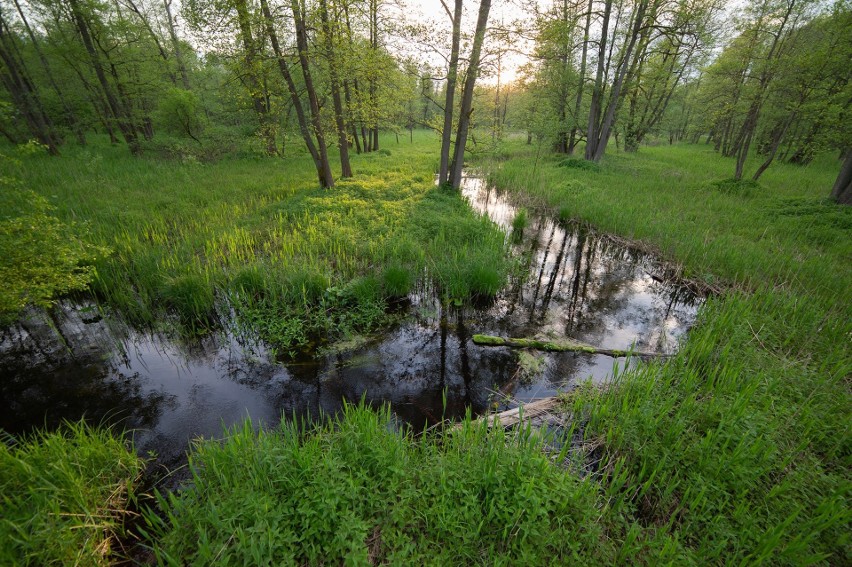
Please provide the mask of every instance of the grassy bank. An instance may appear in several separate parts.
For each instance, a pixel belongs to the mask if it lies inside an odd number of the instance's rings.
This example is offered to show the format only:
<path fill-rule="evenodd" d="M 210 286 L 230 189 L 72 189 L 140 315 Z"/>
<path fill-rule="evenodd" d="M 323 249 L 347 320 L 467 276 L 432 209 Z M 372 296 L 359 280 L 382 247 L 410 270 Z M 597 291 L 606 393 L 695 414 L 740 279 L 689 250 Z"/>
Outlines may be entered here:
<path fill-rule="evenodd" d="M 0 443 L 0 490 L 3 494 L 0 515 L 0 565 L 110 565 L 116 557 L 117 536 L 122 535 L 128 499 L 132 498 L 142 465 L 134 453 L 110 431 L 92 429 L 82 424 L 68 425 L 61 433 L 39 434 L 15 444 Z"/>
<path fill-rule="evenodd" d="M 192 457 L 193 476 L 192 489 L 160 501 L 166 518 L 151 514 L 148 519 L 155 553 L 161 564 L 281 565 L 368 564 L 416 565 L 519 564 L 571 564 L 579 559 L 589 562 L 609 556 L 611 551 L 602 538 L 603 526 L 598 522 L 594 484 L 563 473 L 543 452 L 540 438 L 471 426 L 470 422 L 444 436 L 426 436 L 417 441 L 393 429 L 388 412 L 349 407 L 340 420 L 309 432 L 291 424 L 257 435 L 248 426 L 231 432 L 224 444 L 208 443 L 198 446 Z"/>
<path fill-rule="evenodd" d="M 437 189 L 433 180 L 438 144 L 433 134 L 421 132 L 414 143 L 384 144 L 385 150 L 352 157 L 355 176 L 326 191 L 317 188 L 310 159 L 302 154 L 275 160 L 242 155 L 207 164 L 131 157 L 122 148 L 96 144 L 87 148 L 69 147 L 60 158 L 33 152 L 2 162 L 2 173 L 46 199 L 55 209 L 55 216 L 103 254 L 96 262 L 92 289 L 104 305 L 135 324 L 162 326 L 165 321 L 187 331 L 203 332 L 231 319 L 232 310 L 238 315 L 237 322 L 283 351 L 355 333 L 366 332 L 386 322 L 386 302 L 427 281 L 434 282 L 446 298 L 457 299 L 497 293 L 506 276 L 502 234 L 490 223 L 474 214 L 457 194 Z"/>
<path fill-rule="evenodd" d="M 491 178 L 498 186 L 521 193 L 526 201 L 648 244 L 683 267 L 684 274 L 733 287 L 731 291 L 708 302 L 682 351 L 669 364 L 640 367 L 604 391 L 582 390 L 574 396 L 572 413 L 581 420 L 586 447 L 600 462 L 601 491 L 606 503 L 604 519 L 612 522 L 619 557 L 632 562 L 814 564 L 841 564 L 849 561 L 849 438 L 852 311 L 849 296 L 852 285 L 852 212 L 825 201 L 837 165 L 828 158 L 806 169 L 780 165 L 766 174 L 759 185 L 721 183 L 732 165 L 702 146 L 643 148 L 638 155 L 608 155 L 599 167 L 587 167 L 561 157 L 546 157 L 531 171 L 534 150 L 517 145 L 508 161 L 491 167 Z"/>

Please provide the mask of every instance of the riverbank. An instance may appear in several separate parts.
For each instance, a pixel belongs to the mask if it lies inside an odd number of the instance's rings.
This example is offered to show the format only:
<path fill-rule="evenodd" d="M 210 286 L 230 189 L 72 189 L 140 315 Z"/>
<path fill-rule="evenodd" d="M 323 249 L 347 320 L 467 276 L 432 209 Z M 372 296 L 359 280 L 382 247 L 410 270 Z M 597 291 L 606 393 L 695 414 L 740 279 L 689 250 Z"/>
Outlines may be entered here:
<path fill-rule="evenodd" d="M 680 265 L 683 276 L 702 278 L 728 291 L 707 302 L 681 351 L 668 364 L 641 366 L 607 389 L 578 391 L 570 413 L 583 424 L 583 441 L 599 463 L 601 490 L 607 503 L 605 516 L 624 521 L 613 536 L 621 541 L 619 557 L 650 562 L 732 562 L 791 564 L 821 562 L 838 565 L 848 560 L 849 492 L 850 353 L 852 268 L 852 210 L 826 201 L 837 164 L 828 157 L 808 168 L 778 165 L 756 185 L 724 182 L 732 164 L 703 146 L 643 147 L 637 155 L 608 155 L 599 166 L 588 168 L 570 159 L 547 156 L 531 171 L 535 149 L 516 145 L 509 160 L 491 167 L 490 179 L 498 186 L 523 195 L 526 200 L 645 244 Z"/>
<path fill-rule="evenodd" d="M 591 170 L 552 156 L 539 160 L 522 143 L 507 149 L 508 160 L 489 167 L 492 180 L 528 203 L 644 243 L 683 268 L 684 273 L 728 290 L 708 302 L 679 352 L 667 362 L 649 364 L 622 373 L 613 385 L 575 389 L 565 400 L 578 450 L 556 455 L 558 467 L 543 454 L 539 438 L 466 426 L 444 436 L 434 431 L 419 439 L 395 428 L 387 413 L 349 408 L 341 421 L 312 429 L 288 423 L 262 434 L 248 426 L 231 431 L 224 443 L 209 441 L 198 446 L 192 456 L 194 480 L 186 489 L 158 502 L 165 515 L 148 514 L 147 543 L 164 564 L 211 560 L 255 563 L 270 557 L 284 563 L 350 561 L 354 563 L 411 562 L 618 563 L 845 563 L 849 547 L 849 393 L 846 381 L 852 369 L 849 353 L 849 212 L 824 202 L 823 182 L 832 177 L 829 161 L 804 169 L 785 169 L 754 187 L 713 184 L 727 173 L 729 163 L 704 152 L 702 147 L 643 148 L 637 156 L 612 155 Z"/>

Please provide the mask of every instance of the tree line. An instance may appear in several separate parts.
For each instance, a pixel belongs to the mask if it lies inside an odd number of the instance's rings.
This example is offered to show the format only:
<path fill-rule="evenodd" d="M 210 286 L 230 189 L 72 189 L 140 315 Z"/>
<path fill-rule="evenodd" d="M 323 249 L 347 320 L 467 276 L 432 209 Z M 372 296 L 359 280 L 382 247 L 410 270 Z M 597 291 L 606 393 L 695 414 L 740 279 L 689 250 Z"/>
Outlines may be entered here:
<path fill-rule="evenodd" d="M 611 143 L 631 153 L 650 137 L 708 143 L 733 161 L 733 177 L 757 179 L 776 160 L 807 165 L 817 153 L 831 150 L 852 159 L 849 109 L 852 98 L 852 3 L 848 0 L 747 0 L 733 13 L 725 0 L 555 0 L 541 8 L 533 6 L 515 23 L 489 21 L 492 1 L 442 0 L 443 26 L 434 31 L 405 19 L 405 8 L 390 0 L 185 0 L 178 6 L 171 0 L 3 0 L 0 4 L 0 134 L 15 143 L 34 138 L 56 154 L 67 138 L 84 145 L 88 134 L 101 131 L 136 154 L 149 146 L 156 130 L 206 148 L 228 147 L 235 131 L 253 136 L 264 153 L 274 157 L 294 138 L 315 163 L 319 184 L 327 188 L 335 182 L 328 149 L 337 147 L 340 178 L 353 175 L 349 154 L 379 150 L 379 129 L 433 128 L 441 136 L 439 182 L 459 186 L 465 150 L 479 131 L 488 129 L 496 142 L 507 128 L 520 129 L 559 152 L 599 162 Z M 500 82 L 502 57 L 527 38 L 533 46 L 519 80 L 509 85 Z M 442 65 L 400 55 L 399 43 L 419 43 L 441 54 Z M 848 185 L 839 180 L 835 198 L 850 200 Z M 476 84 L 484 73 L 497 77 L 496 87 Z M 746 172 L 748 156 L 760 155 L 759 166 Z"/>
<path fill-rule="evenodd" d="M 844 158 L 843 171 L 852 169 L 850 105 L 852 101 L 852 3 L 846 0 L 829 3 L 813 0 L 747 0 L 731 14 L 729 3 L 719 0 L 560 0 L 535 14 L 533 29 L 535 47 L 523 77 L 523 87 L 514 117 L 529 133 L 549 142 L 555 151 L 571 155 L 582 146 L 585 160 L 600 161 L 611 139 L 626 151 L 635 151 L 648 136 L 709 143 L 720 153 L 733 159 L 733 178 L 739 180 L 746 176 L 756 181 L 775 160 L 806 165 L 819 152 L 836 151 Z M 841 201 L 850 202 L 849 182 L 839 179 L 832 196 Z M 746 157 L 757 154 L 761 159 L 755 170 L 746 172 Z"/>

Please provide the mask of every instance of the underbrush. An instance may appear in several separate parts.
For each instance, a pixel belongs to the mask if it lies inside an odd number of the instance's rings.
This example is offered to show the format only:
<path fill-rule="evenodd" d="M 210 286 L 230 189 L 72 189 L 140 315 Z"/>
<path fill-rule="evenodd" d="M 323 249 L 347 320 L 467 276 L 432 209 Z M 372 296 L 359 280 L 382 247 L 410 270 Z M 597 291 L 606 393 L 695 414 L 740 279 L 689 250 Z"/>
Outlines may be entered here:
<path fill-rule="evenodd" d="M 92 428 L 82 423 L 68 425 L 59 432 L 37 434 L 17 442 L 7 438 L 0 445 L 0 534 L 0 565 L 111 565 L 120 554 L 117 548 L 117 537 L 123 535 L 128 503 L 133 497 L 136 481 L 141 473 L 142 463 L 128 447 L 110 431 Z"/>
<path fill-rule="evenodd" d="M 193 480 L 184 491 L 158 499 L 165 514 L 150 512 L 146 517 L 150 545 L 161 564 L 281 565 L 366 564 L 567 564 L 607 557 L 611 546 L 601 526 L 595 484 L 564 473 L 542 450 L 542 439 L 528 432 L 508 433 L 466 421 L 457 429 L 413 439 L 411 434 L 394 430 L 389 411 L 349 406 L 340 418 L 308 430 L 290 422 L 273 431 L 256 433 L 249 424 L 228 432 L 224 443 L 209 441 L 196 445 L 191 457 Z"/>

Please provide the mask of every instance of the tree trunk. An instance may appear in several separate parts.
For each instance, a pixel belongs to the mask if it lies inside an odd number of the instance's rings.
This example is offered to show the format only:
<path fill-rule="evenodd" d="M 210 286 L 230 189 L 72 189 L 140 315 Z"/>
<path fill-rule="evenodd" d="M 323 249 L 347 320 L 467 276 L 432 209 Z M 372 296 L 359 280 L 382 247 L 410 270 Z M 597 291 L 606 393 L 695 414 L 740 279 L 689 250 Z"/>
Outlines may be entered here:
<path fill-rule="evenodd" d="M 848 205 L 852 205 L 852 147 L 846 149 L 844 160 L 839 173 L 832 190 L 831 194 L 831 198 L 839 204 Z"/>
<path fill-rule="evenodd" d="M 353 177 L 349 158 L 348 145 L 348 139 L 340 89 L 335 52 L 333 27 L 328 14 L 327 0 L 320 0 L 320 15 L 325 37 L 327 62 L 329 67 L 329 77 L 334 109 L 334 113 L 338 136 L 339 153 L 341 165 L 341 177 L 346 178 Z"/>
<path fill-rule="evenodd" d="M 251 21 L 246 0 L 234 0 L 234 5 L 240 30 L 240 37 L 244 50 L 243 59 L 245 66 L 245 83 L 252 101 L 253 108 L 258 118 L 261 134 L 266 144 L 266 155 L 277 155 L 278 151 L 275 139 L 275 128 L 271 120 L 263 92 L 264 90 L 257 75 L 257 67 L 259 63 L 258 49 L 255 43 L 251 27 Z"/>
<path fill-rule="evenodd" d="M 631 59 L 635 45 L 643 29 L 642 25 L 645 19 L 645 12 L 648 5 L 648 0 L 642 0 L 637 5 L 628 45 L 622 58 L 616 69 L 616 73 L 605 114 L 599 125 L 595 129 L 596 133 L 595 140 L 587 139 L 587 158 L 590 153 L 588 149 L 592 145 L 591 160 L 597 162 L 602 158 L 613 126 L 615 122 L 617 110 L 620 105 L 621 90 L 628 74 L 628 70 L 633 66 Z"/>
<path fill-rule="evenodd" d="M 62 105 L 70 127 L 74 133 L 80 145 L 85 146 L 86 142 L 85 134 L 78 119 L 66 99 L 62 90 L 55 79 L 47 59 L 41 49 L 21 7 L 19 0 L 14 0 L 15 5 L 19 15 L 41 63 L 49 82 L 56 93 Z"/>
<path fill-rule="evenodd" d="M 318 99 L 314 85 L 308 59 L 308 38 L 303 9 L 300 0 L 290 0 L 290 5 L 294 18 L 298 55 L 303 74 L 306 89 L 308 96 L 311 115 L 311 120 L 316 138 L 319 157 L 319 182 L 322 187 L 333 187 L 334 181 L 330 167 Z"/>
<path fill-rule="evenodd" d="M 579 73 L 579 82 L 577 88 L 577 95 L 575 101 L 573 120 L 574 123 L 571 130 L 567 151 L 568 155 L 573 155 L 577 142 L 577 133 L 582 100 L 585 84 L 585 77 L 587 62 L 589 40 L 591 19 L 593 4 L 593 0 L 589 0 L 587 8 L 586 19 L 584 29 L 583 45 Z"/>
<path fill-rule="evenodd" d="M 49 117 L 44 110 L 37 91 L 28 74 L 14 44 L 14 38 L 10 37 L 8 26 L 0 13 L 0 57 L 5 67 L 5 71 L 0 77 L 7 89 L 16 107 L 24 117 L 33 136 L 41 143 L 47 147 L 50 154 L 55 155 L 59 154 L 58 147 L 61 141 L 55 131 Z"/>
<path fill-rule="evenodd" d="M 771 64 L 775 56 L 779 59 L 783 56 L 781 47 L 785 40 L 786 27 L 797 0 L 789 0 L 786 11 L 776 34 L 774 34 L 772 43 L 766 58 L 766 66 L 760 76 L 758 87 L 751 104 L 745 121 L 737 138 L 738 142 L 736 156 L 737 158 L 734 179 L 738 180 L 742 178 L 744 167 L 762 108 L 766 91 L 774 75 L 774 70 Z"/>
<path fill-rule="evenodd" d="M 279 70 L 286 83 L 293 107 L 295 109 L 300 132 L 317 170 L 318 178 L 321 184 L 323 180 L 323 168 L 320 160 L 320 156 L 311 134 L 308 120 L 287 62 L 281 49 L 267 0 L 259 0 L 264 19 L 265 29 L 277 61 Z"/>
<path fill-rule="evenodd" d="M 611 16 L 612 4 L 612 0 L 606 0 L 604 8 L 600 41 L 599 40 L 597 65 L 595 79 L 590 106 L 587 130 L 586 135 L 586 146 L 584 156 L 586 160 L 593 160 L 596 148 L 596 141 L 599 136 L 599 119 L 601 108 L 603 94 L 604 68 L 609 26 Z"/>
<path fill-rule="evenodd" d="M 172 16 L 171 7 L 172 0 L 164 0 L 164 5 L 168 21 L 169 32 L 176 60 L 184 89 L 190 90 L 190 84 L 186 67 L 181 51 L 180 43 L 176 31 L 174 17 Z"/>
<path fill-rule="evenodd" d="M 137 155 L 140 151 L 137 134 L 131 120 L 129 112 L 122 101 L 117 98 L 108 80 L 101 61 L 94 46 L 88 23 L 79 5 L 79 0 L 68 0 L 73 20 L 94 69 L 106 101 L 108 110 L 114 119 L 132 154 Z"/>
<path fill-rule="evenodd" d="M 770 148 L 766 159 L 759 167 L 752 178 L 753 181 L 757 181 L 764 171 L 770 166 L 774 159 L 781 144 L 781 142 L 789 127 L 795 119 L 798 111 L 793 111 L 789 116 L 781 128 L 774 133 Z"/>
<path fill-rule="evenodd" d="M 453 27 L 451 52 L 448 69 L 445 100 L 439 172 L 439 185 L 445 185 L 449 180 L 450 154 L 454 117 L 455 93 L 457 80 L 461 30 L 461 23 L 463 0 L 455 0 L 454 12 L 451 16 Z"/>
<path fill-rule="evenodd" d="M 481 0 L 469 63 L 466 75 L 460 108 L 454 156 L 451 166 L 449 183 L 454 188 L 460 187 L 464 162 L 465 147 L 469 130 L 474 88 L 479 71 L 481 50 L 485 35 L 488 17 L 491 5 L 491 0 Z"/>
<path fill-rule="evenodd" d="M 475 334 L 472 338 L 474 344 L 481 346 L 503 346 L 515 348 L 526 348 L 551 352 L 576 352 L 603 355 L 613 357 L 627 357 L 631 356 L 648 357 L 662 357 L 671 356 L 666 354 L 633 350 L 607 349 L 571 340 L 553 341 L 524 338 L 508 338 L 486 335 Z"/>

